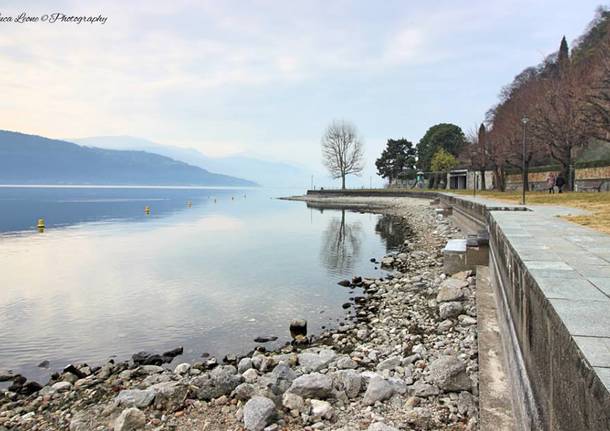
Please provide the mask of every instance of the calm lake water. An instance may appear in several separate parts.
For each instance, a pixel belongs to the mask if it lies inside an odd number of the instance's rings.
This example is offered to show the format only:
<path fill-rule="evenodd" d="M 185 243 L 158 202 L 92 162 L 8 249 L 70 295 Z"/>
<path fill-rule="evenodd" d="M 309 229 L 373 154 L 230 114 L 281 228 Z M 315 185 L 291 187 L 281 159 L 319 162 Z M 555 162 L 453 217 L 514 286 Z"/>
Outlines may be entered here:
<path fill-rule="evenodd" d="M 123 360 L 138 351 L 162 352 L 181 345 L 186 352 L 174 362 L 199 359 L 204 351 L 220 358 L 227 353 L 245 353 L 256 346 L 252 339 L 260 335 L 278 335 L 280 344 L 289 340 L 288 323 L 293 318 L 307 318 L 310 333 L 319 331 L 322 326 L 336 326 L 346 315 L 341 306 L 354 294 L 335 283 L 352 275 L 375 276 L 383 275 L 370 260 L 396 248 L 402 241 L 402 232 L 392 217 L 344 211 L 311 209 L 305 203 L 276 200 L 271 198 L 300 192 L 292 190 L 246 190 L 147 188 L 0 188 L 0 366 L 45 381 L 50 372 L 74 361 L 100 364 L 112 356 Z M 36 228 L 36 220 L 43 216 L 47 227 L 41 234 Z M 43 360 L 51 361 L 49 371 L 36 367 Z M 149 216 L 144 211 L 145 205 L 151 208 Z"/>

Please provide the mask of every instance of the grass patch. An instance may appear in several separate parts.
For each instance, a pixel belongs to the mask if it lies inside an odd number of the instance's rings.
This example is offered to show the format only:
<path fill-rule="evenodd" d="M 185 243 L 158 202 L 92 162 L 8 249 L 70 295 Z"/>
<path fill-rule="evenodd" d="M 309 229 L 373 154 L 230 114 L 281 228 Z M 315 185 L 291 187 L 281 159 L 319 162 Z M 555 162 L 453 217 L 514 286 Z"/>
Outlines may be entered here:
<path fill-rule="evenodd" d="M 567 220 L 610 234 L 610 192 L 571 192 L 550 194 L 546 192 L 528 192 L 526 196 L 526 202 L 529 204 L 556 205 L 578 208 L 590 211 L 591 215 L 561 217 Z M 521 202 L 521 191 L 502 192 L 492 191 L 477 192 L 476 195 L 509 202 L 516 204 Z M 450 191 L 463 195 L 472 195 L 472 190 L 452 190 Z"/>

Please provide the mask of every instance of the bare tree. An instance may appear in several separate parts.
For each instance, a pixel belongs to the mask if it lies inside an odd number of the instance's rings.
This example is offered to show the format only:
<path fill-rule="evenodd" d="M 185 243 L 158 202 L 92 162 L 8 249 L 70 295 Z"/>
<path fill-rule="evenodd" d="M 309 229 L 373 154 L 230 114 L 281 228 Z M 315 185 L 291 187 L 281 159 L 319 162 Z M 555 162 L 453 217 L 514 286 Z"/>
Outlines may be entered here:
<path fill-rule="evenodd" d="M 350 174 L 359 175 L 363 169 L 363 153 L 362 144 L 354 125 L 344 121 L 333 121 L 328 127 L 322 138 L 322 151 L 323 163 L 330 173 L 333 178 L 342 178 L 342 189 L 345 189 L 345 177 Z"/>

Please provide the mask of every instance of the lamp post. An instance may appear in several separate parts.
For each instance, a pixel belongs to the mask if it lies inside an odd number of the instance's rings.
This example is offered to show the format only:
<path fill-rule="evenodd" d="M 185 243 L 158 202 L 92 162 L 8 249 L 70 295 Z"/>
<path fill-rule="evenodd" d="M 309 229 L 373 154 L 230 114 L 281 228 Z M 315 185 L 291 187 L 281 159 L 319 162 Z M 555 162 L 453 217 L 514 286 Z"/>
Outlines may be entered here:
<path fill-rule="evenodd" d="M 525 115 L 521 120 L 523 127 L 523 140 L 522 149 L 523 153 L 522 166 L 522 205 L 526 205 L 526 183 L 527 179 L 526 166 L 526 126 L 529 120 Z"/>

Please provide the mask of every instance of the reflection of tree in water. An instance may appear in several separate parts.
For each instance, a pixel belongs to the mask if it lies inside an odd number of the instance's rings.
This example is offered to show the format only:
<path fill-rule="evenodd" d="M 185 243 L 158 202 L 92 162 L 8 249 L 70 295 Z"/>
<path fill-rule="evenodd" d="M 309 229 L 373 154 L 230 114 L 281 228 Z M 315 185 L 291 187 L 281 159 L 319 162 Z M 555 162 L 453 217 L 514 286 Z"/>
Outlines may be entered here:
<path fill-rule="evenodd" d="M 349 223 L 346 222 L 346 210 L 341 210 L 341 217 L 332 217 L 323 233 L 321 255 L 322 262 L 327 268 L 337 272 L 348 273 L 353 269 L 354 264 L 360 253 L 362 227 L 359 222 Z"/>
<path fill-rule="evenodd" d="M 412 235 L 412 230 L 411 228 L 402 217 L 390 215 L 382 215 L 378 220 L 375 230 L 380 236 L 385 243 L 387 252 L 398 250 L 405 239 Z"/>

